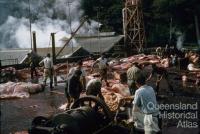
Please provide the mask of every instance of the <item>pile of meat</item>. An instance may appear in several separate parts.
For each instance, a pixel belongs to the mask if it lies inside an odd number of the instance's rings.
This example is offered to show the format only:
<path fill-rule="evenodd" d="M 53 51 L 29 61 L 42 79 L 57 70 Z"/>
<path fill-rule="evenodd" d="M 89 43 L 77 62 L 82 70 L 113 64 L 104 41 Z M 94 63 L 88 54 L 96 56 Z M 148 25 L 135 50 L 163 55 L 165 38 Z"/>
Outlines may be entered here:
<path fill-rule="evenodd" d="M 132 100 L 133 98 L 134 97 L 130 97 L 130 93 L 127 84 L 124 84 L 120 83 L 120 74 L 127 71 L 132 65 L 133 62 L 143 63 L 146 64 L 159 63 L 160 61 L 160 57 L 153 55 L 149 55 L 139 54 L 141 55 L 136 55 L 126 58 L 110 60 L 109 65 L 108 77 L 109 87 L 106 86 L 104 81 L 102 84 L 103 86 L 101 90 L 104 97 L 106 103 L 110 109 L 111 111 L 115 111 L 119 109 L 120 106 L 124 104 L 123 100 Z M 90 72 L 87 72 L 88 76 L 86 77 L 87 81 L 94 78 L 99 76 L 99 75 L 96 71 L 92 73 L 94 74 L 90 74 Z M 90 60 L 91 61 L 87 61 L 83 62 L 86 72 L 90 66 L 91 67 L 94 61 Z"/>
<path fill-rule="evenodd" d="M 112 78 L 114 79 L 110 79 L 108 80 L 109 84 L 109 86 L 108 88 L 103 80 L 103 82 L 102 86 L 103 86 L 101 90 L 103 96 L 106 103 L 110 109 L 112 111 L 116 111 L 120 106 L 120 102 L 125 98 L 130 96 L 130 94 L 127 84 L 121 84 L 118 79 L 116 79 Z M 100 76 L 96 73 L 92 74 L 85 79 L 89 80 L 94 78 L 94 74 L 96 76 Z"/>
<path fill-rule="evenodd" d="M 16 82 L 6 82 L 8 83 L 0 84 L 0 99 L 15 98 L 27 98 L 32 94 L 43 91 L 43 89 L 41 85 L 39 84 L 26 83 L 22 82 L 14 83 Z"/>
<path fill-rule="evenodd" d="M 4 83 L 10 80 L 15 80 L 16 73 L 16 69 L 12 67 L 7 67 L 9 68 L 1 69 L 0 79 L 0 83 Z"/>
<path fill-rule="evenodd" d="M 140 65 L 140 63 L 143 64 L 147 64 L 160 63 L 160 57 L 155 55 L 150 55 L 138 54 L 140 55 L 136 55 L 125 58 L 119 59 L 121 60 L 116 60 L 116 59 L 109 62 L 110 67 L 115 70 L 126 70 L 131 67 L 133 62 L 138 62 Z"/>

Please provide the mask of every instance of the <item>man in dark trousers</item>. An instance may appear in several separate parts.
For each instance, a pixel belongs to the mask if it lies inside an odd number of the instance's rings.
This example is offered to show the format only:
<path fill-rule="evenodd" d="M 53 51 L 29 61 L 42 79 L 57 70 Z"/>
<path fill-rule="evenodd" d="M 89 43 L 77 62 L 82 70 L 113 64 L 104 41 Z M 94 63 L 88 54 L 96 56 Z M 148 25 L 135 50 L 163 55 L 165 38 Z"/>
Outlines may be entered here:
<path fill-rule="evenodd" d="M 34 72 L 36 77 L 37 77 L 37 73 L 36 68 L 37 64 L 36 61 L 36 57 L 34 57 L 32 53 L 28 53 L 29 63 L 31 71 L 31 79 L 33 79 L 33 74 Z"/>
<path fill-rule="evenodd" d="M 1 68 L 2 70 L 1 59 L 0 61 L 0 84 L 2 80 L 1 79 L 2 79 L 1 76 Z"/>
<path fill-rule="evenodd" d="M 50 80 L 50 87 L 51 91 L 53 88 L 53 84 L 52 86 L 53 82 L 53 63 L 50 53 L 48 53 L 46 57 L 47 58 L 45 58 L 38 64 L 41 65 L 43 64 L 44 66 L 44 73 L 43 84 L 45 87 L 46 83 L 46 82 L 49 76 Z"/>
<path fill-rule="evenodd" d="M 84 91 L 86 87 L 86 80 L 85 76 L 86 78 L 86 73 L 83 67 L 83 64 L 81 60 L 79 61 L 78 61 L 75 67 L 70 68 L 68 75 L 68 77 L 72 75 L 74 75 L 72 74 L 76 71 L 74 70 L 81 70 L 82 73 L 81 74 L 80 80 L 83 86 Z"/>
<path fill-rule="evenodd" d="M 0 62 L 0 77 L 1 75 L 1 70 L 2 66 L 1 63 L 1 59 Z"/>
<path fill-rule="evenodd" d="M 137 88 L 135 84 L 135 78 L 143 73 L 142 72 L 142 71 L 140 66 L 139 66 L 138 62 L 134 62 L 133 64 L 132 62 L 132 67 L 130 67 L 127 71 L 127 82 L 129 89 L 131 95 L 134 95 Z"/>
<path fill-rule="evenodd" d="M 154 74 L 157 74 L 156 89 L 157 94 L 159 91 L 159 87 L 160 81 L 164 78 L 166 80 L 170 90 L 172 93 L 174 91 L 172 86 L 169 81 L 167 69 L 166 71 L 166 68 L 157 66 L 156 64 L 152 64 L 152 71 L 150 75 L 147 79 L 146 81 L 150 80 L 151 78 Z"/>
<path fill-rule="evenodd" d="M 67 108 L 69 108 L 71 104 L 71 100 L 72 98 L 72 103 L 76 101 L 78 98 L 79 100 L 80 94 L 81 93 L 83 89 L 82 84 L 80 81 L 80 77 L 82 73 L 81 70 L 74 70 L 76 71 L 72 74 L 74 75 L 69 76 L 66 82 L 65 93 L 67 100 Z"/>

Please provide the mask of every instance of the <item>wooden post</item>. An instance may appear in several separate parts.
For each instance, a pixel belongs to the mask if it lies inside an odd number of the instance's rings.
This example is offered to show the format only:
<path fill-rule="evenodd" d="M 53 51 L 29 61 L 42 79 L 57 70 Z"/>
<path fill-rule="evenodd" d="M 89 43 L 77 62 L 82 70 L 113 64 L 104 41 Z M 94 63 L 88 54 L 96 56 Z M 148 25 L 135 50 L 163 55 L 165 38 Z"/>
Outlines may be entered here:
<path fill-rule="evenodd" d="M 52 45 L 52 52 L 53 64 L 57 63 L 56 62 L 56 58 L 55 47 L 55 33 L 51 33 Z"/>
<path fill-rule="evenodd" d="M 124 41 L 126 44 L 130 49 L 126 50 L 129 51 L 126 53 L 132 53 L 136 50 L 138 52 L 142 51 L 145 46 L 146 40 L 144 27 L 143 16 L 142 8 L 142 4 L 141 0 L 125 0 L 125 7 L 123 10 L 123 21 L 124 37 L 125 41 Z"/>
<path fill-rule="evenodd" d="M 36 32 L 34 31 L 32 32 L 33 40 L 33 50 L 36 54 L 37 53 L 37 49 L 36 38 Z"/>
<path fill-rule="evenodd" d="M 55 46 L 55 33 L 51 33 L 52 45 L 52 51 L 53 65 L 57 64 L 56 63 L 56 59 Z M 57 74 L 54 70 L 53 72 L 54 86 L 57 86 Z"/>

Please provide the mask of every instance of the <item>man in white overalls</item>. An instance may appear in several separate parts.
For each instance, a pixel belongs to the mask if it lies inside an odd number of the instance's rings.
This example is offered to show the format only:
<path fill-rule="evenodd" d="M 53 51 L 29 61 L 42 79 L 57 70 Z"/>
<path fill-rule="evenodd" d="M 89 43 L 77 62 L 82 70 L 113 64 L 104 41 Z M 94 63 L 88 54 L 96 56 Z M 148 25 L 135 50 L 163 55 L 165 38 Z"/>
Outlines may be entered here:
<path fill-rule="evenodd" d="M 161 130 L 158 128 L 158 119 L 159 111 L 157 108 L 157 103 L 155 93 L 152 87 L 145 84 L 146 79 L 144 75 L 139 75 L 135 78 L 135 82 L 138 89 L 136 90 L 134 99 L 133 104 L 133 116 L 134 126 L 136 129 L 140 129 L 144 130 L 145 134 L 154 134 Z"/>

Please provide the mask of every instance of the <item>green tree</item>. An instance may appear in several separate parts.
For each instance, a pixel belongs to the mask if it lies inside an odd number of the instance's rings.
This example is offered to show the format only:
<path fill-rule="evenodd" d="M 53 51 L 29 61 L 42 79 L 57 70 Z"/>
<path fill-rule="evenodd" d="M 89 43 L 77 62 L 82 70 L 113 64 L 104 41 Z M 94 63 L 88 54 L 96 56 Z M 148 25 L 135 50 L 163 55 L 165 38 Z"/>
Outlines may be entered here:
<path fill-rule="evenodd" d="M 81 7 L 84 11 L 85 15 L 88 15 L 88 17 L 97 21 L 98 21 L 103 24 L 102 31 L 113 31 L 113 30 L 119 33 L 123 32 L 122 31 L 122 15 L 123 1 L 121 0 L 114 0 L 116 1 L 110 0 L 82 0 L 81 3 Z"/>
<path fill-rule="evenodd" d="M 196 25 L 199 24 L 197 20 L 195 25 L 194 18 L 200 19 L 200 0 L 143 0 L 142 4 L 144 16 L 145 28 L 148 44 L 156 44 L 160 45 L 164 44 L 169 43 L 170 35 L 170 22 L 174 31 L 174 36 L 177 30 L 185 33 L 187 42 L 192 42 L 196 41 L 195 30 L 197 30 Z M 124 6 L 124 1 L 122 0 L 82 0 L 81 7 L 90 18 L 100 22 L 104 25 L 103 30 L 113 30 L 121 34 L 122 32 L 122 10 Z M 99 10 L 96 10 L 96 7 L 99 7 Z M 97 19 L 97 11 L 99 12 Z"/>

